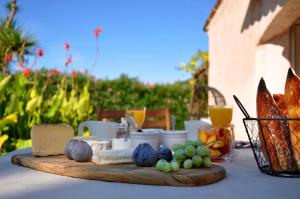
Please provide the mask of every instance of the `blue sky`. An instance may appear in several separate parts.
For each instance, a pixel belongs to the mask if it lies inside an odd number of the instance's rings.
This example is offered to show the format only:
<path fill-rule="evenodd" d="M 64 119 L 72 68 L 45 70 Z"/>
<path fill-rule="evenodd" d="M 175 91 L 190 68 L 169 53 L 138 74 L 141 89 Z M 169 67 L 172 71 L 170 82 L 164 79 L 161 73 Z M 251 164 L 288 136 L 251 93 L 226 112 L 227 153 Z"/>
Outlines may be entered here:
<path fill-rule="evenodd" d="M 187 73 L 176 69 L 180 62 L 186 62 L 199 49 L 208 50 L 208 36 L 203 30 L 203 26 L 216 0 L 121 0 L 40 0 L 19 1 L 21 9 L 18 15 L 18 19 L 22 26 L 36 37 L 40 46 L 44 49 L 44 57 L 38 60 L 38 66 L 62 69 L 65 59 L 64 43 L 68 41 L 71 46 L 71 52 L 73 56 L 73 67 L 77 69 L 85 67 L 89 70 L 95 57 L 95 38 L 92 32 L 98 27 L 103 27 L 103 31 L 100 36 L 100 58 L 93 74 L 99 78 L 117 78 L 121 73 L 125 73 L 132 77 L 138 77 L 141 81 L 155 83 L 173 82 L 177 80 L 184 80 L 190 77 Z M 0 12 L 4 10 L 2 5 Z"/>

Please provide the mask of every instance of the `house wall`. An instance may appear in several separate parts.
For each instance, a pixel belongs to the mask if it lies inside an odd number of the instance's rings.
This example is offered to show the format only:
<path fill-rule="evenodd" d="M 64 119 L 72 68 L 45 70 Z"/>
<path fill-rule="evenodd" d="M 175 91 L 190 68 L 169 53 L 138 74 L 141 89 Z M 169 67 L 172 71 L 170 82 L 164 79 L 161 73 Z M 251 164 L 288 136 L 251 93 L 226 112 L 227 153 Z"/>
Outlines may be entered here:
<path fill-rule="evenodd" d="M 216 88 L 223 93 L 226 99 L 227 103 L 234 106 L 233 123 L 236 126 L 235 131 L 236 140 L 248 140 L 242 121 L 244 117 L 232 98 L 233 94 L 237 95 L 251 116 L 256 117 L 256 96 L 257 86 L 260 78 L 263 76 L 271 93 L 283 93 L 283 89 L 287 71 L 290 66 L 288 59 L 289 55 L 289 33 L 286 32 L 264 44 L 260 44 L 260 40 L 262 36 L 269 27 L 269 25 L 286 4 L 288 0 L 276 1 L 272 0 L 256 1 L 244 0 L 240 1 L 234 0 L 223 0 L 215 15 L 210 22 L 208 27 L 209 45 L 209 59 L 210 63 L 209 80 L 209 85 Z"/>

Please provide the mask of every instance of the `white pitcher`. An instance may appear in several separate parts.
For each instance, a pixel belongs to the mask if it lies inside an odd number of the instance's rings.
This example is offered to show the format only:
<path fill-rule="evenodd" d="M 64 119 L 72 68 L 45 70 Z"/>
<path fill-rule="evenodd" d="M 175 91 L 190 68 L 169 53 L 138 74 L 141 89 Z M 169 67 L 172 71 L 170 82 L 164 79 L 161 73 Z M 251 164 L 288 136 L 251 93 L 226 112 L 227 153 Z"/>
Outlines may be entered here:
<path fill-rule="evenodd" d="M 98 140 L 111 140 L 111 139 L 116 137 L 117 131 L 117 123 L 113 122 L 92 121 L 84 121 L 79 124 L 78 131 L 78 135 L 81 136 L 83 135 L 83 131 L 85 127 L 87 127 L 91 134 L 93 136 L 97 137 Z"/>

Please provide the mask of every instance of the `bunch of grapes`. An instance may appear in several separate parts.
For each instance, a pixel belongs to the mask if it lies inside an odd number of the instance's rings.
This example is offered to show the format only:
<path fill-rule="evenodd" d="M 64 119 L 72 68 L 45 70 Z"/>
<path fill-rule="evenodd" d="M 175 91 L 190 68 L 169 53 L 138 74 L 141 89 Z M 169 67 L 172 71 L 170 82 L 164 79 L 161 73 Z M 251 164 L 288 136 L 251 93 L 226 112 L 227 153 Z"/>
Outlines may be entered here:
<path fill-rule="evenodd" d="M 208 168 L 212 166 L 212 163 L 210 157 L 209 158 L 210 153 L 210 149 L 202 144 L 200 140 L 195 140 L 197 141 L 187 141 L 183 144 L 175 144 L 172 146 L 173 152 L 174 150 L 173 158 L 178 164 L 184 168 L 188 169 L 193 168 L 199 168 L 201 167 Z"/>
<path fill-rule="evenodd" d="M 200 140 L 195 140 L 197 141 L 187 141 L 183 144 L 173 144 L 172 148 L 174 152 L 173 156 L 173 160 L 170 163 L 165 160 L 162 159 L 157 162 L 156 167 L 158 171 L 165 172 L 165 173 L 179 171 L 179 168 L 182 167 L 186 169 L 197 168 L 203 167 L 204 168 L 208 168 L 212 166 L 212 164 L 211 160 L 209 156 L 210 154 L 210 150 L 208 147 L 204 146 Z"/>

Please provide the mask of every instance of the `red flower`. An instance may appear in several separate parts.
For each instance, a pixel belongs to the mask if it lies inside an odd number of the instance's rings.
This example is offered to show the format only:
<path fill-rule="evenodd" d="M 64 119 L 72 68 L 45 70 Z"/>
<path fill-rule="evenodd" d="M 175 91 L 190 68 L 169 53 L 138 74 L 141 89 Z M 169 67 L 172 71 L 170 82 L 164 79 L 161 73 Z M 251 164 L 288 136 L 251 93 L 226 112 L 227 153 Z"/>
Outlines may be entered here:
<path fill-rule="evenodd" d="M 43 49 L 41 48 L 39 49 L 38 50 L 38 56 L 42 57 L 43 55 Z"/>
<path fill-rule="evenodd" d="M 8 54 L 5 59 L 6 62 L 8 62 L 12 61 L 13 57 L 13 55 L 12 54 Z"/>
<path fill-rule="evenodd" d="M 23 72 L 24 77 L 25 76 L 28 76 L 29 75 L 31 71 L 30 68 L 27 67 Z"/>
<path fill-rule="evenodd" d="M 50 70 L 47 75 L 48 78 L 51 78 L 52 74 L 52 72 Z"/>
<path fill-rule="evenodd" d="M 52 73 L 56 75 L 57 75 L 61 72 L 55 68 L 51 70 Z"/>
<path fill-rule="evenodd" d="M 20 61 L 18 63 L 18 68 L 19 70 L 23 68 L 24 64 L 24 62 Z"/>
<path fill-rule="evenodd" d="M 154 83 L 148 83 L 148 87 L 151 89 L 155 88 L 156 86 L 156 84 Z"/>
<path fill-rule="evenodd" d="M 67 42 L 65 42 L 65 49 L 68 50 L 69 50 L 70 46 L 71 45 Z"/>
<path fill-rule="evenodd" d="M 100 27 L 94 30 L 94 34 L 97 38 L 99 35 L 102 31 L 103 30 L 102 27 Z"/>
<path fill-rule="evenodd" d="M 65 63 L 65 65 L 68 65 L 72 63 L 72 57 L 70 57 L 72 56 L 68 57 Z"/>
<path fill-rule="evenodd" d="M 20 61 L 18 64 L 18 68 L 22 68 L 24 66 L 24 62 Z"/>
<path fill-rule="evenodd" d="M 72 71 L 71 73 L 71 77 L 74 77 L 72 78 L 76 77 L 76 73 L 73 69 Z"/>

